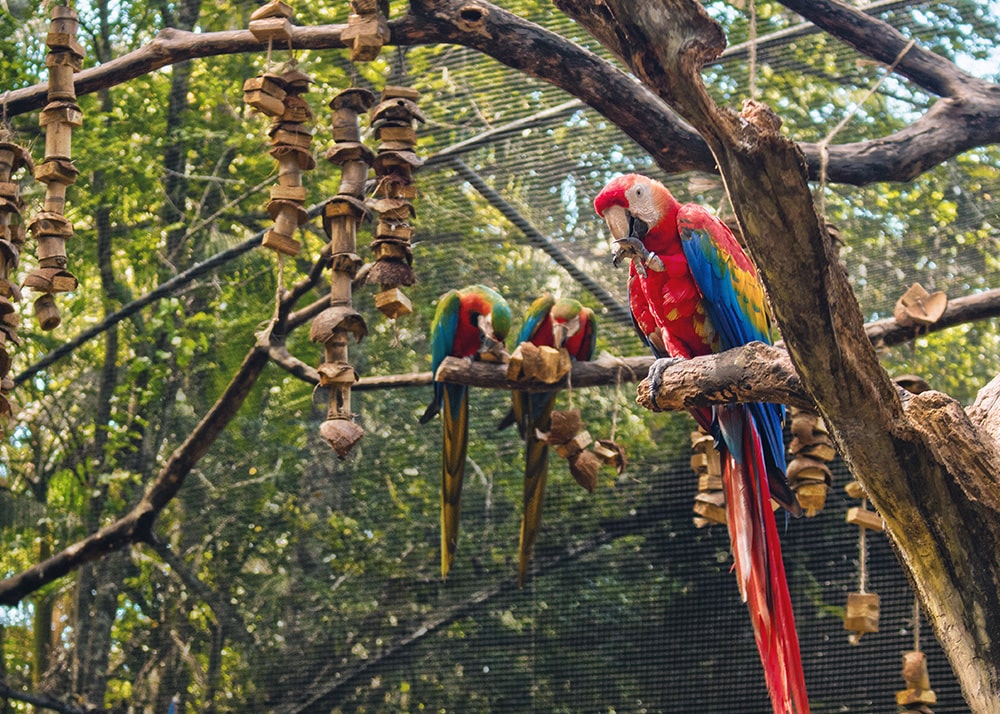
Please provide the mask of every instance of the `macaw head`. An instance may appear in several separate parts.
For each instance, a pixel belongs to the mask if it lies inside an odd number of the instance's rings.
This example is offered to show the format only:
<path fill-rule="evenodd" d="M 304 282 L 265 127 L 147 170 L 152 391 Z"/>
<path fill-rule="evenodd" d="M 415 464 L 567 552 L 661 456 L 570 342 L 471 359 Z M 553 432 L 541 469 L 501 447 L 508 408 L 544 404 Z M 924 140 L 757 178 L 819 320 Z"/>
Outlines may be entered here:
<path fill-rule="evenodd" d="M 613 238 L 613 261 L 616 266 L 626 257 L 631 257 L 640 273 L 645 274 L 644 266 L 658 272 L 663 270 L 663 263 L 649 251 L 656 248 L 647 244 L 648 237 L 660 235 L 655 229 L 661 225 L 668 226 L 670 214 L 676 214 L 679 204 L 666 187 L 654 179 L 637 174 L 627 174 L 611 180 L 596 197 L 594 203 L 596 212 L 605 219 Z"/>
<path fill-rule="evenodd" d="M 553 306 L 550 313 L 552 321 L 553 340 L 556 348 L 564 346 L 566 341 L 577 334 L 582 326 L 581 316 L 583 307 L 579 301 L 568 298 L 560 298 Z"/>
<path fill-rule="evenodd" d="M 474 317 L 476 326 L 480 334 L 480 346 L 478 352 L 480 358 L 486 361 L 504 362 L 507 358 L 505 340 L 511 326 L 511 312 L 508 304 L 504 298 L 495 291 L 485 286 L 480 285 L 470 289 L 474 293 L 477 306 L 472 313 Z"/>

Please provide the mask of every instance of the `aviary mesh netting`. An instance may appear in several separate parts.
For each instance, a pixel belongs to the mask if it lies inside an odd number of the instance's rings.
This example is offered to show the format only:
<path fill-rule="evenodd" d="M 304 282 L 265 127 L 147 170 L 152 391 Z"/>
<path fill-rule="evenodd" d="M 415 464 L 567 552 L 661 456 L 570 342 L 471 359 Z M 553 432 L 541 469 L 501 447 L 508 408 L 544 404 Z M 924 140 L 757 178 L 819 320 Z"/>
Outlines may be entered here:
<path fill-rule="evenodd" d="M 695 527 L 691 510 L 697 479 L 689 464 L 691 419 L 683 414 L 650 414 L 635 405 L 632 374 L 621 385 L 571 390 L 558 404 L 578 408 L 595 439 L 614 434 L 629 452 L 625 474 L 604 470 L 593 495 L 579 488 L 554 453 L 533 574 L 522 590 L 515 584 L 524 450 L 513 431 L 496 431 L 510 395 L 473 388 L 470 444 L 457 557 L 447 583 L 438 576 L 440 425 L 416 423 L 430 397 L 430 386 L 358 390 L 353 406 L 367 434 L 346 462 L 337 460 L 316 433 L 326 408 L 310 386 L 272 365 L 228 429 L 200 461 L 155 528 L 161 544 L 137 546 L 101 559 L 40 594 L 56 604 L 53 666 L 39 674 L 26 656 L 40 597 L 0 611 L 6 681 L 58 695 L 69 691 L 80 648 L 73 627 L 73 604 L 81 581 L 106 603 L 109 648 L 94 666 L 108 668 L 108 706 L 162 712 L 173 698 L 183 711 L 366 712 L 770 712 L 746 607 L 739 600 L 724 526 Z M 372 333 L 350 352 L 360 376 L 375 377 L 429 370 L 428 326 L 437 296 L 452 288 L 485 281 L 506 295 L 517 317 L 543 289 L 579 298 L 599 313 L 599 351 L 623 357 L 645 354 L 623 311 L 625 272 L 612 268 L 606 230 L 593 214 L 592 198 L 610 176 L 633 169 L 661 177 L 682 200 L 699 200 L 727 213 L 722 186 L 713 176 L 662 176 L 646 155 L 602 117 L 563 93 L 463 48 L 430 47 L 391 51 L 353 77 L 361 85 L 408 84 L 421 91 L 420 154 L 429 160 L 418 176 L 415 313 L 392 324 L 377 315 L 364 291 L 356 296 Z M 813 712 L 894 712 L 903 654 L 918 644 L 927 654 L 937 714 L 967 710 L 929 625 L 915 621 L 913 595 L 883 533 L 868 534 L 867 588 L 881 596 L 880 630 L 851 645 L 841 619 L 848 593 L 859 589 L 858 529 L 846 522 L 848 472 L 835 460 L 834 482 L 822 515 L 779 523 Z M 843 256 L 867 320 L 890 316 L 896 300 L 913 281 L 957 296 L 1000 285 L 1000 174 L 995 147 L 962 155 L 910 184 L 826 188 L 827 217 L 845 237 Z M 151 458 L 162 463 L 221 391 L 257 327 L 269 318 L 277 279 L 273 255 L 246 252 L 147 309 L 145 320 L 168 322 L 194 355 L 181 367 L 143 382 L 144 389 L 170 385 L 153 419 L 163 440 Z M 785 117 L 787 133 L 805 142 L 823 139 L 886 70 L 818 32 L 771 38 L 762 18 L 755 67 L 762 98 Z M 90 494 L 67 472 L 47 500 L 8 471 L 0 499 L 8 575 L 41 554 L 28 529 L 45 522 L 53 553 L 124 511 L 144 487 L 125 465 L 107 476 L 112 485 L 100 516 L 85 524 L 77 514 Z M 914 372 L 965 402 L 1000 368 L 995 319 L 922 339 L 884 354 L 890 373 Z M 7 447 L 12 453 L 51 433 L 71 444 L 76 411 L 46 412 L 45 395 L 68 387 L 84 412 L 99 397 L 92 362 L 66 358 L 23 385 L 27 424 Z M 879 14 L 930 48 L 951 52 L 942 23 L 985 51 L 996 44 L 997 28 L 986 3 L 894 3 Z M 749 93 L 746 17 L 725 4 L 710 4 L 729 27 L 731 50 L 707 77 L 718 100 L 734 107 Z M 890 79 L 853 114 L 837 141 L 855 140 L 887 116 L 918 117 L 934 99 L 899 79 Z M 315 75 L 316 147 L 331 144 L 323 107 L 348 61 L 335 53 L 302 52 L 299 62 Z M 199 236 L 198 259 L 238 244 L 263 224 L 263 188 L 256 197 L 257 225 L 222 211 Z M 262 155 L 263 122 L 242 115 L 243 135 L 226 137 L 238 156 Z M 533 20 L 599 51 L 572 23 L 548 11 Z M 320 166 L 312 189 L 317 202 L 337 189 L 334 169 Z M 289 337 L 289 350 L 312 365 L 320 355 L 305 333 Z M 239 176 L 244 188 L 264 179 L 274 166 L 266 156 Z M 227 59 L 193 62 L 193 82 L 234 65 Z M 325 238 L 316 223 L 304 230 L 305 255 L 317 255 Z M 809 75 L 828 101 L 795 95 L 800 76 Z M 78 334 L 94 319 L 67 313 L 60 336 Z M 122 343 L 144 328 L 128 320 L 120 325 Z M 591 279 L 584 285 L 563 269 L 567 262 Z M 287 261 L 286 282 L 307 262 Z M 231 287 L 240 286 L 247 303 L 234 306 Z M 120 367 L 131 379 L 144 366 L 133 362 Z M 131 170 L 159 175 L 154 161 Z M 83 218 L 77 233 L 84 245 L 90 229 Z M 24 710 L 0 699 L 0 712 Z M 233 114 L 241 111 L 234 77 Z M 217 151 L 207 130 L 204 151 Z M 184 311 L 196 301 L 198 320 Z"/>

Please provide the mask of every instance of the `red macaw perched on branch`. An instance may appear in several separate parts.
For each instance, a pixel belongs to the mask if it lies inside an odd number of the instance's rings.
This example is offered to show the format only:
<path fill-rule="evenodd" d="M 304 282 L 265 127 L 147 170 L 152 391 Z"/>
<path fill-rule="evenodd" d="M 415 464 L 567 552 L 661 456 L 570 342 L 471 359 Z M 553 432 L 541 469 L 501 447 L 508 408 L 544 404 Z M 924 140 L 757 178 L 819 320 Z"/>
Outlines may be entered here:
<path fill-rule="evenodd" d="M 506 354 L 504 341 L 511 325 L 511 312 L 505 298 L 490 288 L 480 284 L 447 292 L 440 298 L 431 327 L 432 370 L 435 374 L 445 357 L 478 358 L 489 353 L 497 361 L 502 361 Z M 426 423 L 443 408 L 441 543 L 441 574 L 445 579 L 453 563 L 457 545 L 461 493 L 464 477 L 468 438 L 468 386 L 434 382 L 434 398 L 420 419 L 420 423 Z"/>
<path fill-rule="evenodd" d="M 547 433 L 551 428 L 551 416 L 558 390 L 541 392 L 514 391 L 512 408 L 500 425 L 501 430 L 515 422 L 525 443 L 524 505 L 521 523 L 519 547 L 519 585 L 523 586 L 530 561 L 530 555 L 540 527 L 542 509 L 548 473 L 548 444 L 538 437 L 538 432 Z M 596 345 L 596 325 L 593 311 L 585 307 L 577 300 L 566 298 L 555 299 L 552 295 L 544 294 L 533 302 L 526 313 L 524 322 L 518 336 L 517 343 L 530 342 L 540 347 L 565 348 L 573 360 L 588 361 L 593 357 Z"/>
<path fill-rule="evenodd" d="M 680 204 L 662 183 L 635 173 L 612 179 L 595 199 L 595 209 L 607 222 L 615 242 L 614 264 L 630 256 L 629 299 L 634 325 L 657 358 L 689 358 L 731 349 L 753 341 L 770 342 L 770 322 L 763 290 L 754 267 L 727 226 L 698 204 Z M 775 714 L 808 714 L 809 708 L 797 638 L 771 497 L 796 514 L 801 510 L 786 480 L 782 431 L 783 407 L 772 404 L 738 404 L 693 410 L 697 422 L 715 436 L 722 456 L 728 526 L 740 592 L 749 609 Z M 663 371 L 673 360 L 658 359 L 649 372 L 654 395 Z"/>

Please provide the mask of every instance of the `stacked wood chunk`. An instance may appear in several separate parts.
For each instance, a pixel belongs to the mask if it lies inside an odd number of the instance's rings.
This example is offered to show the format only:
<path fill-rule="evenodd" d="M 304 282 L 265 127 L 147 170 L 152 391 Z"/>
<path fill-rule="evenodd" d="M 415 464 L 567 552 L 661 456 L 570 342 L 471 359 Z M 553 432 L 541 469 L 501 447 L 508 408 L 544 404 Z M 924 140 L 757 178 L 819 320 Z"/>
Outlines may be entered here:
<path fill-rule="evenodd" d="M 371 248 L 375 261 L 366 278 L 367 283 L 380 285 L 381 290 L 375 297 L 376 307 L 391 320 L 412 312 L 412 304 L 400 287 L 414 285 L 415 277 L 412 267 L 413 257 L 411 243 L 414 231 L 411 222 L 415 215 L 412 201 L 417 194 L 411 173 L 424 163 L 415 152 L 417 123 L 425 120 L 416 103 L 419 93 L 406 87 L 388 86 L 383 91 L 380 101 L 370 110 L 371 126 L 379 143 L 373 164 L 376 175 L 374 199 L 368 204 L 379 216 Z"/>

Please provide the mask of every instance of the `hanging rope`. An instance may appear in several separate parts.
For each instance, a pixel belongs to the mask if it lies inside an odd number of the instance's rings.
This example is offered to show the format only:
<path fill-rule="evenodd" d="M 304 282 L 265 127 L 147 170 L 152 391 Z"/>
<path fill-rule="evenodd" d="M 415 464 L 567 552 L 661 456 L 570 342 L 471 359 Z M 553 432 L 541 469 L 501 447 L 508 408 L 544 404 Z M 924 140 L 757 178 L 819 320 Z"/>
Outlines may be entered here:
<path fill-rule="evenodd" d="M 748 38 L 749 68 L 749 87 L 751 99 L 758 99 L 758 91 L 756 83 L 757 53 L 757 20 L 755 0 L 750 0 L 749 4 L 750 18 Z"/>
<path fill-rule="evenodd" d="M 863 594 L 867 593 L 867 582 L 868 578 L 867 565 L 867 548 L 866 537 L 867 529 L 863 527 L 859 527 L 858 545 L 859 557 L 859 592 Z M 862 499 L 862 507 L 866 507 L 867 499 Z"/>
<path fill-rule="evenodd" d="M 827 171 L 829 158 L 828 149 L 830 143 L 833 139 L 855 115 L 866 102 L 879 88 L 886 79 L 893 74 L 896 68 L 903 58 L 915 44 L 915 39 L 911 39 L 900 52 L 887 71 L 845 115 L 839 123 L 819 142 L 820 158 L 819 212 L 821 221 L 825 223 L 826 219 L 825 208 L 825 190 L 827 178 Z"/>

